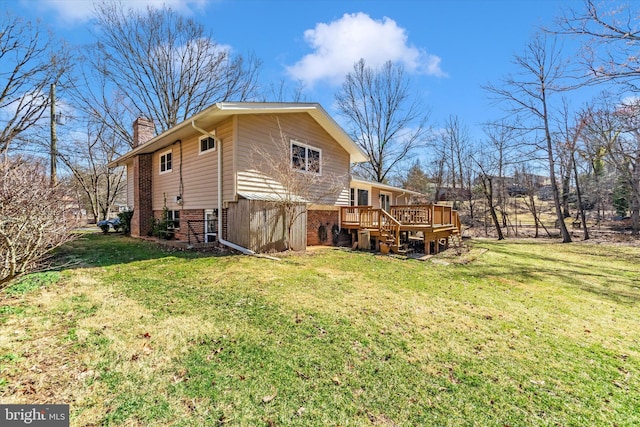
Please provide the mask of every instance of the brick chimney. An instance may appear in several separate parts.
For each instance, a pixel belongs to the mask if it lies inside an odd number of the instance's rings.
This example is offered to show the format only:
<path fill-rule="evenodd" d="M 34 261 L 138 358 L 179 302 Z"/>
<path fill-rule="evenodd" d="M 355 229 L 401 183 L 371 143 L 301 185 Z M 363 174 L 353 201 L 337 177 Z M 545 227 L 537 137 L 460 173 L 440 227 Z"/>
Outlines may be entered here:
<path fill-rule="evenodd" d="M 152 154 L 137 154 L 133 159 L 133 177 L 132 181 L 133 185 L 134 210 L 131 222 L 131 235 L 135 237 L 144 236 L 151 229 L 152 205 Z M 155 136 L 155 129 L 153 121 L 143 117 L 138 117 L 133 124 L 133 149 L 146 143 Z"/>
<path fill-rule="evenodd" d="M 133 143 L 132 148 L 135 148 L 139 146 L 144 144 L 150 140 L 155 136 L 155 129 L 153 120 L 148 119 L 143 117 L 138 117 L 133 124 Z"/>

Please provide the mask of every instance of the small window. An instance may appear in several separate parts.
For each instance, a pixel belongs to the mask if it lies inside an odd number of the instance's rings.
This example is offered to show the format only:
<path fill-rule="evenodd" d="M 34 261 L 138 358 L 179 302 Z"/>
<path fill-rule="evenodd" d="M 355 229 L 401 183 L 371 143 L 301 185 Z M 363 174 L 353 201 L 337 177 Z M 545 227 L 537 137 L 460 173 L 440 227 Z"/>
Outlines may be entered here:
<path fill-rule="evenodd" d="M 298 170 L 319 174 L 321 173 L 321 150 L 295 142 L 291 142 L 291 167 Z"/>
<path fill-rule="evenodd" d="M 207 136 L 205 137 L 200 138 L 200 153 L 203 153 L 209 151 L 214 151 L 216 148 L 216 142 L 214 138 Z"/>
<path fill-rule="evenodd" d="M 172 171 L 172 154 L 171 150 L 161 154 L 160 157 L 160 173 L 164 173 Z"/>
<path fill-rule="evenodd" d="M 180 211 L 169 210 L 168 212 L 167 210 L 167 229 L 172 230 L 179 230 L 180 228 Z"/>

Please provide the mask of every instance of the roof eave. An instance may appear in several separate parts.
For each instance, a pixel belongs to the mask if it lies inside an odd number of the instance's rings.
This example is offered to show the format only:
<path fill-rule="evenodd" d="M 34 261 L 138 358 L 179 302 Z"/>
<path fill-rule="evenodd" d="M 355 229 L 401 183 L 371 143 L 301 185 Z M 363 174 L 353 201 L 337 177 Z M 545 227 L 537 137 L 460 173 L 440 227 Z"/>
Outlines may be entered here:
<path fill-rule="evenodd" d="M 422 195 L 422 193 L 415 191 L 399 187 L 397 187 L 386 184 L 352 177 L 350 181 L 362 184 L 369 185 L 373 187 L 377 187 L 383 189 L 399 192 L 403 192 L 415 195 Z"/>

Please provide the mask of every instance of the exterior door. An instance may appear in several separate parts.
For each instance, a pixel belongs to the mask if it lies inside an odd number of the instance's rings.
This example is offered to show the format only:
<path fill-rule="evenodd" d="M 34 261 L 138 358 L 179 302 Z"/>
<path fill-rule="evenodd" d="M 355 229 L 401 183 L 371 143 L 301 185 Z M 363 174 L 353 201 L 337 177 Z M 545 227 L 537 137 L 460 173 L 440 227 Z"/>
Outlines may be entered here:
<path fill-rule="evenodd" d="M 391 195 L 387 193 L 380 193 L 380 207 L 387 212 L 389 212 L 390 211 Z"/>
<path fill-rule="evenodd" d="M 204 225 L 205 241 L 208 243 L 217 241 L 217 223 L 218 219 L 217 214 L 217 209 L 210 209 L 205 211 L 205 221 Z"/>

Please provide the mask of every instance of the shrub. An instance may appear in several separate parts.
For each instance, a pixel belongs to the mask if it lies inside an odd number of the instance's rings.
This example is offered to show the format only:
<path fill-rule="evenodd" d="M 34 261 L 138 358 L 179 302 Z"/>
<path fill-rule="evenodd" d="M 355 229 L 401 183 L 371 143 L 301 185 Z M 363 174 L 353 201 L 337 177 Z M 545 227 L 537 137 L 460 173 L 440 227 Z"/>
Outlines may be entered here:
<path fill-rule="evenodd" d="M 71 239 L 76 224 L 72 214 L 68 214 L 66 200 L 72 200 L 59 185 L 52 188 L 41 163 L 35 159 L 5 157 L 0 163 L 0 289 L 22 275 L 36 269 L 47 253 Z"/>
<path fill-rule="evenodd" d="M 128 210 L 130 211 L 119 212 L 118 216 L 120 220 L 120 225 L 124 234 L 129 235 L 131 231 L 131 222 L 133 215 L 133 210 Z"/>

